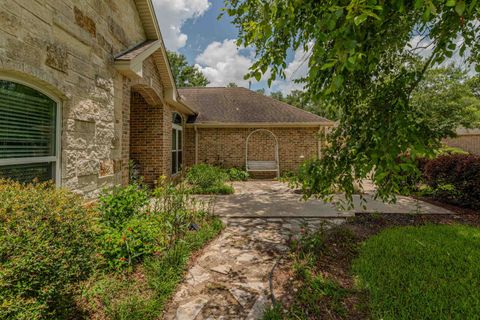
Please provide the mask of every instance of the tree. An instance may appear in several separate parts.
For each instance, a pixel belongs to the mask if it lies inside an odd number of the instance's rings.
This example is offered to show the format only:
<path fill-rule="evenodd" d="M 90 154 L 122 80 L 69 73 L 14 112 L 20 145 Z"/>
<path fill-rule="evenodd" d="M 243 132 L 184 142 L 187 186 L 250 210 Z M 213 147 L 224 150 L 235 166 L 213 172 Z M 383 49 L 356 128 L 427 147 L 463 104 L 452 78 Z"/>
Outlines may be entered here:
<path fill-rule="evenodd" d="M 230 88 L 234 88 L 238 87 L 238 86 L 235 82 L 231 82 L 225 87 Z"/>
<path fill-rule="evenodd" d="M 438 132 L 443 137 L 454 136 L 456 129 L 460 126 L 468 128 L 476 127 L 480 125 L 480 97 L 475 96 L 473 89 L 470 85 L 472 79 L 468 78 L 465 72 L 453 66 L 432 69 L 427 71 L 424 78 L 412 93 L 411 104 L 421 112 L 423 121 L 429 126 L 431 130 Z"/>
<path fill-rule="evenodd" d="M 285 96 L 280 91 L 271 93 L 271 97 L 289 104 L 296 107 L 315 114 L 320 116 L 325 117 L 331 120 L 338 120 L 338 110 L 334 108 L 334 106 L 325 100 L 318 101 L 315 103 L 313 103 L 307 93 L 303 91 L 299 90 L 293 90 Z"/>
<path fill-rule="evenodd" d="M 177 87 L 204 87 L 209 84 L 208 80 L 200 70 L 195 66 L 189 65 L 185 56 L 181 54 L 174 52 L 168 51 L 167 53 L 171 68 Z"/>
<path fill-rule="evenodd" d="M 307 196 L 312 195 L 329 198 L 333 189 L 344 191 L 350 203 L 356 186 L 364 178 L 371 177 L 377 187 L 375 195 L 387 201 L 399 191 L 405 180 L 403 173 L 417 170 L 414 161 L 418 156 L 430 154 L 438 147 L 444 132 L 435 130 L 422 117 L 422 110 L 411 103 L 412 93 L 419 85 L 425 74 L 433 66 L 456 54 L 466 58 L 470 64 L 480 60 L 480 29 L 478 23 L 480 8 L 476 0 L 395 0 L 389 1 L 327 0 L 323 1 L 311 0 L 298 1 L 294 0 L 225 0 L 225 12 L 233 18 L 233 22 L 239 29 L 238 45 L 255 48 L 258 59 L 253 65 L 247 76 L 260 80 L 263 74 L 270 73 L 269 84 L 277 78 L 285 78 L 286 60 L 289 50 L 303 49 L 306 53 L 304 63 L 310 67 L 308 73 L 303 79 L 308 95 L 314 104 L 325 100 L 333 104 L 339 115 L 338 124 L 328 137 L 328 147 L 323 150 L 323 158 L 312 165 L 303 183 Z M 415 63 L 418 52 L 427 53 L 427 58 L 420 65 Z"/>

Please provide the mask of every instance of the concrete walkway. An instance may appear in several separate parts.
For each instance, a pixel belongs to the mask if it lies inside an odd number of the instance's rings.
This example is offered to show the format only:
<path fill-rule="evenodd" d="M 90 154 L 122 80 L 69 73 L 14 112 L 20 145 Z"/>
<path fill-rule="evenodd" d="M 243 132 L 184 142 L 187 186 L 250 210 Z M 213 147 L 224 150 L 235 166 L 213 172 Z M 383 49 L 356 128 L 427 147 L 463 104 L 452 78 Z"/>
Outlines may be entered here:
<path fill-rule="evenodd" d="M 440 214 L 449 214 L 451 212 L 443 208 L 432 205 L 425 202 L 415 200 L 407 197 L 399 196 L 396 204 L 387 204 L 378 200 L 374 200 L 370 194 L 363 195 L 366 201 L 366 209 L 361 205 L 360 196 L 354 196 L 355 209 L 349 210 L 343 210 L 338 206 L 341 202 L 341 197 L 337 196 L 333 203 L 327 203 L 318 199 L 310 199 L 306 201 L 301 199 L 301 195 L 288 188 L 287 184 L 276 181 L 255 180 L 244 182 L 235 182 L 233 185 L 235 189 L 235 194 L 224 196 L 218 196 L 216 202 L 215 211 L 219 216 L 233 218 L 245 217 L 258 218 L 278 217 L 301 218 L 341 218 L 353 216 L 357 212 L 401 213 Z"/>
<path fill-rule="evenodd" d="M 273 181 L 251 181 L 233 184 L 237 192 L 233 195 L 217 197 L 216 214 L 221 216 L 227 226 L 222 234 L 204 249 L 188 272 L 185 280 L 180 286 L 164 315 L 164 319 L 189 320 L 238 319 L 260 319 L 265 307 L 269 302 L 269 275 L 277 260 L 288 252 L 288 239 L 299 236 L 303 228 L 316 229 L 325 226 L 342 223 L 346 218 L 363 209 L 359 208 L 347 211 L 339 211 L 334 205 L 318 200 L 300 201 L 300 196 L 281 183 Z M 366 211 L 375 211 L 385 213 L 413 213 L 436 214 L 449 213 L 447 210 L 407 198 L 401 197 L 396 205 L 390 205 L 371 200 L 369 197 Z"/>

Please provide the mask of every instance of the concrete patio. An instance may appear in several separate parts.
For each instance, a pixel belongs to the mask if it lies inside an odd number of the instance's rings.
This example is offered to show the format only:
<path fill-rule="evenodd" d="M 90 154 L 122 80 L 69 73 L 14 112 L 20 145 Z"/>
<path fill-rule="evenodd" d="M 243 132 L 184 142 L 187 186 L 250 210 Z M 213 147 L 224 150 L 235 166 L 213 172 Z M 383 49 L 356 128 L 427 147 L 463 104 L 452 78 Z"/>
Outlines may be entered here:
<path fill-rule="evenodd" d="M 371 193 L 363 194 L 366 201 L 364 208 L 361 203 L 359 194 L 354 196 L 354 209 L 348 210 L 342 210 L 341 206 L 342 198 L 339 194 L 331 204 L 318 199 L 303 200 L 300 194 L 289 188 L 286 183 L 268 180 L 251 180 L 244 182 L 234 182 L 235 195 L 217 196 L 216 201 L 215 212 L 218 216 L 233 218 L 341 218 L 354 216 L 356 212 L 366 212 L 420 214 L 451 214 L 449 210 L 407 197 L 399 196 L 396 203 L 390 204 L 374 199 Z"/>

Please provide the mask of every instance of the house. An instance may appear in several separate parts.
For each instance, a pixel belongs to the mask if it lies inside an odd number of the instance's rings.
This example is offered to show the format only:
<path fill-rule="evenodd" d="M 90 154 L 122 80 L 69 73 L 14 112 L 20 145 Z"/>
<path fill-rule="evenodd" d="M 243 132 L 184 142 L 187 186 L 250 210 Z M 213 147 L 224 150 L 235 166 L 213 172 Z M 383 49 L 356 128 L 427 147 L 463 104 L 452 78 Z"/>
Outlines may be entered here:
<path fill-rule="evenodd" d="M 270 177 L 286 172 L 295 170 L 304 160 L 320 156 L 321 150 L 321 135 L 325 134 L 324 129 L 333 125 L 331 121 L 261 94 L 244 88 L 208 88 L 185 88 L 179 90 L 181 97 L 195 111 L 194 115 L 189 116 L 185 128 L 185 162 L 187 166 L 197 163 L 209 163 L 229 167 L 248 168 L 257 177 Z"/>
<path fill-rule="evenodd" d="M 316 156 L 321 152 L 318 137 L 323 127 L 331 125 L 329 121 L 243 89 L 177 89 L 171 71 L 151 0 L 109 0 L 101 1 L 47 0 L 41 1 L 5 0 L 0 4 L 0 176 L 26 181 L 36 178 L 40 180 L 54 180 L 57 185 L 66 187 L 90 198 L 94 198 L 103 187 L 128 183 L 130 163 L 135 163 L 147 183 L 154 183 L 160 175 L 170 176 L 178 174 L 185 165 L 201 162 L 219 163 L 228 166 L 246 167 L 247 157 L 254 168 L 269 168 L 275 164 L 281 171 L 293 170 L 303 159 Z"/>
<path fill-rule="evenodd" d="M 451 147 L 459 148 L 465 151 L 476 155 L 480 155 L 480 129 L 474 129 L 458 128 L 456 132 L 457 136 L 456 137 L 443 139 L 442 143 L 443 143 Z"/>

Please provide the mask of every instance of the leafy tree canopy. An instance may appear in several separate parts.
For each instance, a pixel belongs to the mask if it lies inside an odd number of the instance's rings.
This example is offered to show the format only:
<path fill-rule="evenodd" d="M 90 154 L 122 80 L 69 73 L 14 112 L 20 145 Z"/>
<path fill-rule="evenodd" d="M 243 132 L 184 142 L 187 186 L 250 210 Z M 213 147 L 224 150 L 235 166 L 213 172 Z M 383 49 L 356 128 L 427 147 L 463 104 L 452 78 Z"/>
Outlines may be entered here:
<path fill-rule="evenodd" d="M 423 111 L 416 105 L 411 103 L 412 93 L 419 85 L 426 71 L 456 54 L 463 57 L 470 63 L 480 61 L 480 30 L 478 23 L 480 16 L 480 6 L 476 0 L 395 0 L 389 1 L 365 0 L 303 0 L 225 0 L 225 13 L 231 16 L 239 31 L 238 45 L 255 47 L 258 59 L 247 76 L 260 80 L 263 74 L 270 73 L 269 83 L 278 78 L 285 78 L 286 60 L 289 51 L 301 48 L 308 53 L 305 58 L 310 70 L 303 80 L 309 96 L 314 103 L 326 98 L 339 110 L 338 126 L 328 135 L 328 147 L 324 148 L 322 160 L 314 163 L 309 169 L 303 185 L 308 194 L 328 198 L 333 190 L 344 191 L 351 202 L 356 185 L 369 176 L 377 186 L 376 196 L 386 200 L 399 191 L 405 179 L 402 173 L 417 170 L 412 161 L 418 156 L 432 153 L 439 143 L 445 132 L 436 130 L 421 116 Z M 420 52 L 430 53 L 422 64 L 415 63 L 415 55 Z M 475 70 L 480 71 L 478 64 Z"/>
<path fill-rule="evenodd" d="M 270 96 L 280 101 L 282 101 L 291 105 L 309 112 L 313 113 L 331 120 L 336 120 L 340 117 L 338 115 L 338 110 L 330 103 L 324 99 L 316 102 L 312 102 L 312 101 L 307 93 L 301 90 L 292 90 L 289 94 L 285 95 L 280 91 L 275 92 L 271 92 Z"/>
<path fill-rule="evenodd" d="M 208 80 L 200 70 L 196 67 L 192 65 L 189 65 L 185 56 L 176 52 L 168 51 L 167 53 L 171 68 L 177 87 L 204 87 L 209 84 Z"/>
<path fill-rule="evenodd" d="M 465 72 L 452 66 L 432 69 L 426 72 L 424 78 L 412 93 L 411 104 L 421 112 L 422 121 L 429 126 L 431 130 L 438 132 L 442 136 L 454 136 L 456 129 L 460 126 L 471 128 L 480 126 L 480 97 L 475 96 L 472 86 L 474 79 L 468 78 Z"/>

